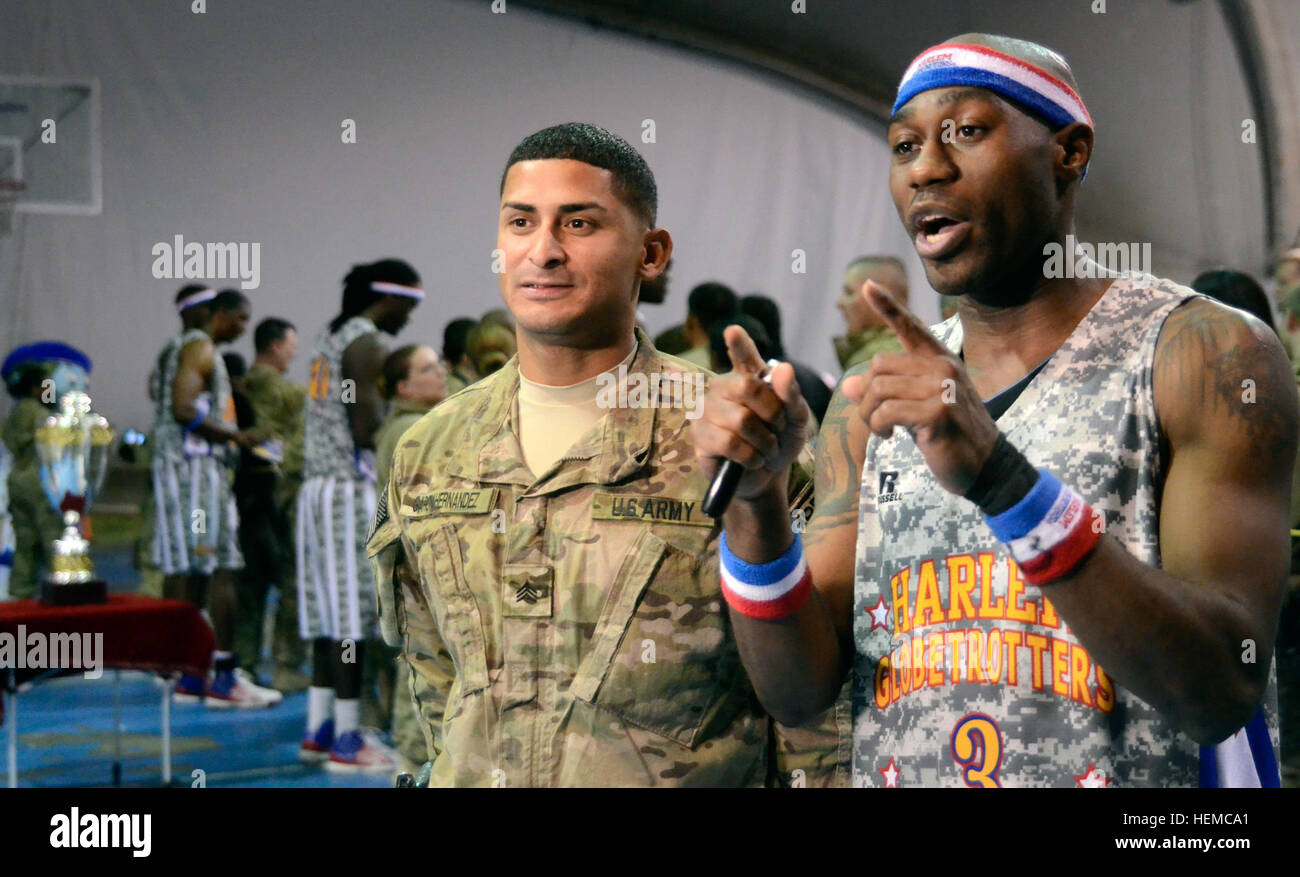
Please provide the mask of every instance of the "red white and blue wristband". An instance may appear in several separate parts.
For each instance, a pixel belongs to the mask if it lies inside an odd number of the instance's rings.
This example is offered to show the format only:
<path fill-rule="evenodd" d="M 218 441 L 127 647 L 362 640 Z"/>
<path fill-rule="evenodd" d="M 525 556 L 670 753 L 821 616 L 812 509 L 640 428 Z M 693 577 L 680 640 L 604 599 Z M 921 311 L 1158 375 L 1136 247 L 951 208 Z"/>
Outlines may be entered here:
<path fill-rule="evenodd" d="M 1048 584 L 1071 573 L 1093 549 L 1101 535 L 1092 527 L 1093 510 L 1082 498 L 1045 469 L 1039 469 L 1039 479 L 1027 495 L 1013 507 L 997 515 L 984 517 L 996 538 L 1007 546 L 1027 582 L 1036 585 Z"/>
<path fill-rule="evenodd" d="M 720 543 L 721 588 L 727 603 L 736 611 L 746 616 L 763 620 L 777 620 L 793 614 L 801 608 L 811 594 L 812 580 L 803 552 L 799 535 L 795 534 L 793 544 L 783 555 L 767 563 L 753 564 L 742 560 L 730 551 L 724 530 Z"/>

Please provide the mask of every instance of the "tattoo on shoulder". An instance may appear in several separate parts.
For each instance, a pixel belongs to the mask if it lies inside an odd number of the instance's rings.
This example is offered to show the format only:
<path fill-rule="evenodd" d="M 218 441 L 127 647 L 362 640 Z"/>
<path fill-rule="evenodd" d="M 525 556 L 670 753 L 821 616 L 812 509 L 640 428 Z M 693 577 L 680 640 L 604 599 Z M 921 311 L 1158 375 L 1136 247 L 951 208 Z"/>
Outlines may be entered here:
<path fill-rule="evenodd" d="M 1202 421 L 1221 418 L 1238 421 L 1253 446 L 1267 449 L 1283 440 L 1293 441 L 1296 427 L 1296 377 L 1279 343 L 1263 323 L 1215 303 L 1197 300 L 1175 310 L 1165 322 L 1155 366 L 1156 390 L 1163 388 L 1177 410 Z"/>

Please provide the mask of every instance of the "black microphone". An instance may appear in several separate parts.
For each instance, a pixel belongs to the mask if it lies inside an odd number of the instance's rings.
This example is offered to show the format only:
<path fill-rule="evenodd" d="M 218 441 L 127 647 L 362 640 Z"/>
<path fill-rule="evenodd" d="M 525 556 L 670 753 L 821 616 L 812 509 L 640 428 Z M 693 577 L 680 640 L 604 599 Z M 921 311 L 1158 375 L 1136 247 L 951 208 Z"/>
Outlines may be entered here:
<path fill-rule="evenodd" d="M 728 459 L 723 461 L 710 484 L 702 505 L 704 513 L 715 518 L 720 518 L 726 510 L 744 473 L 743 465 Z M 763 372 L 758 376 L 766 383 L 771 384 L 772 371 L 780 362 L 775 359 L 769 359 Z"/>

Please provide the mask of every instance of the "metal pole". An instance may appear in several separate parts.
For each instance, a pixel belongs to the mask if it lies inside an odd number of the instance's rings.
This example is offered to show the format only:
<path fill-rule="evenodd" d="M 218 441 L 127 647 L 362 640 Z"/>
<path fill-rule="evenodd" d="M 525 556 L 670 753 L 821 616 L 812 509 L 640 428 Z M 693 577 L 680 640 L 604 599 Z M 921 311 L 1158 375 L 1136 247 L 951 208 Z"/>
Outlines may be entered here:
<path fill-rule="evenodd" d="M 162 777 L 164 786 L 170 786 L 172 776 L 170 726 L 170 707 L 173 684 L 171 676 L 163 677 L 161 710 L 162 736 Z"/>
<path fill-rule="evenodd" d="M 121 699 L 120 670 L 114 670 L 114 752 L 113 775 L 113 785 L 117 787 L 121 786 L 122 773 L 121 754 Z"/>
<path fill-rule="evenodd" d="M 7 745 L 8 777 L 8 788 L 17 788 L 17 740 L 18 736 L 17 727 L 18 720 L 16 671 L 15 667 L 10 667 L 8 675 L 9 679 L 9 686 L 6 692 L 6 721 L 8 725 Z"/>

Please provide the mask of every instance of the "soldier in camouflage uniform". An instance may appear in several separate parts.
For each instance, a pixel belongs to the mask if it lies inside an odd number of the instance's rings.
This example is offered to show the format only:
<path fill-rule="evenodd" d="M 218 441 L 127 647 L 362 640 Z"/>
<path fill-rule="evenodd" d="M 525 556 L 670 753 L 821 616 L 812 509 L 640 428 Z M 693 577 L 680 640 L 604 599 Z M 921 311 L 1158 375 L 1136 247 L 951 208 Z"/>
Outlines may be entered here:
<path fill-rule="evenodd" d="M 875 283 L 861 293 L 904 345 L 844 378 L 818 440 L 818 511 L 802 542 L 813 588 L 805 603 L 763 616 L 729 596 L 747 668 L 765 705 L 795 722 L 826 708 L 854 666 L 854 782 L 860 786 L 1276 786 L 1278 740 L 1273 645 L 1288 559 L 1287 504 L 1300 409 L 1286 357 L 1275 336 L 1254 319 L 1147 274 L 1114 276 L 1083 256 L 1070 274 L 1053 267 L 1044 239 L 1060 247 L 1073 227 L 1074 196 L 1092 154 L 1093 128 L 1064 59 L 1044 46 L 973 33 L 922 53 L 904 76 L 889 133 L 895 156 L 889 183 L 934 288 L 962 296 L 959 313 L 931 332 Z M 724 523 L 743 583 L 800 551 L 783 532 L 782 483 L 745 449 L 744 437 L 799 409 L 798 389 L 728 378 L 716 381 L 694 435 L 701 458 L 731 458 L 749 467 Z"/>
<path fill-rule="evenodd" d="M 638 284 L 662 271 L 673 246 L 666 230 L 654 228 L 654 182 L 641 157 L 623 140 L 594 126 L 569 124 L 538 132 L 521 143 L 507 163 L 497 244 L 506 252 L 501 291 L 519 327 L 519 352 L 504 367 L 436 407 L 401 438 L 369 543 L 380 593 L 381 626 L 390 642 L 401 642 L 411 667 L 411 688 L 433 756 L 432 786 L 763 786 L 778 771 L 772 726 L 746 679 L 720 596 L 716 552 L 719 524 L 700 509 L 709 482 L 693 462 L 688 436 L 709 372 L 658 352 L 634 325 Z M 835 771 L 813 758 L 791 767 L 797 785 L 825 784 Z M 811 506 L 807 475 L 792 478 L 801 515 Z"/>
<path fill-rule="evenodd" d="M 299 492 L 296 526 L 299 613 L 302 638 L 312 641 L 312 681 L 308 691 L 307 725 L 298 756 L 305 762 L 322 762 L 331 771 L 387 773 L 397 767 L 396 755 L 373 734 L 363 732 L 360 723 L 364 642 L 375 629 L 374 584 L 365 552 L 365 536 L 375 508 L 374 438 L 384 415 L 378 380 L 387 353 L 378 335 L 398 333 L 424 295 L 413 267 L 399 260 L 390 259 L 354 267 L 345 278 L 341 313 L 317 336 L 306 413 L 302 488 Z"/>
<path fill-rule="evenodd" d="M 467 352 L 467 343 L 468 335 L 478 321 L 468 318 L 458 318 L 449 322 L 444 332 L 443 354 L 445 358 L 444 365 L 446 372 L 447 395 L 452 395 L 477 380 L 479 376 L 474 370 L 473 364 Z"/>
<path fill-rule="evenodd" d="M 284 378 L 298 350 L 296 329 L 285 320 L 273 317 L 262 320 L 253 332 L 256 357 L 243 380 L 244 393 L 250 405 L 256 430 L 269 441 L 244 460 L 236 482 L 236 495 L 240 502 L 241 546 L 248 564 L 241 582 L 239 652 L 249 670 L 257 663 L 268 586 L 275 585 L 279 594 L 273 626 L 274 688 L 283 692 L 304 690 L 307 681 L 300 669 L 306 657 L 298 628 L 297 593 L 294 560 L 293 518 L 298 488 L 301 483 L 306 389 Z"/>
<path fill-rule="evenodd" d="M 12 599 L 24 599 L 37 596 L 42 573 L 46 571 L 53 543 L 63 532 L 61 517 L 50 501 L 41 483 L 40 465 L 35 446 L 36 430 L 54 411 L 56 401 L 62 393 L 75 389 L 84 390 L 91 363 L 81 352 L 58 342 L 41 342 L 19 348 L 7 357 L 0 371 L 14 403 L 4 423 L 2 440 L 12 457 L 7 479 L 8 509 L 14 540 L 8 591 Z M 63 376 L 69 365 L 77 376 L 71 382 Z"/>
<path fill-rule="evenodd" d="M 434 349 L 424 345 L 408 345 L 395 351 L 386 358 L 383 369 L 382 390 L 390 405 L 388 414 L 375 437 L 378 491 L 381 496 L 386 489 L 395 449 L 402 435 L 448 395 L 448 376 Z M 409 695 L 410 681 L 409 664 L 398 654 L 391 710 L 391 737 L 394 748 L 409 762 L 417 767 L 430 757 Z"/>
<path fill-rule="evenodd" d="M 877 353 L 898 352 L 902 349 L 893 332 L 870 308 L 861 297 L 862 286 L 868 279 L 887 288 L 897 297 L 906 303 L 908 292 L 907 278 L 901 261 L 891 256 L 862 256 L 847 265 L 841 297 L 835 304 L 845 319 L 848 334 L 832 339 L 841 370 L 847 371 L 858 365 L 869 362 Z"/>

